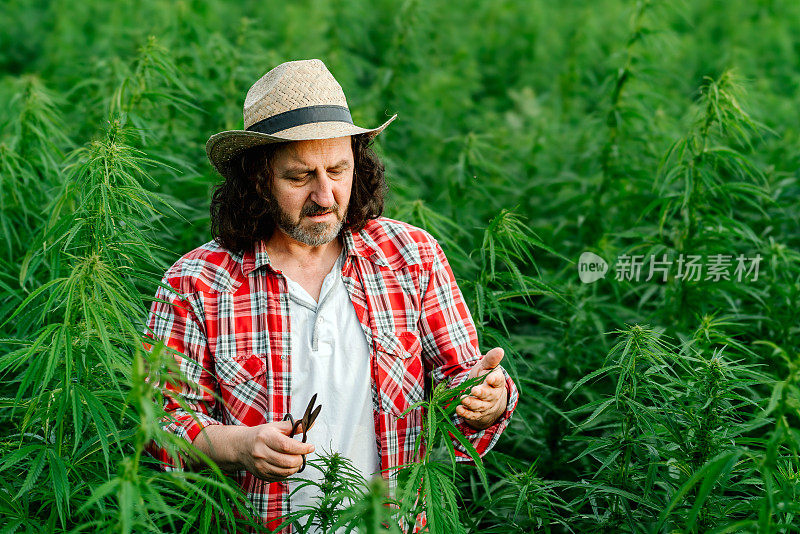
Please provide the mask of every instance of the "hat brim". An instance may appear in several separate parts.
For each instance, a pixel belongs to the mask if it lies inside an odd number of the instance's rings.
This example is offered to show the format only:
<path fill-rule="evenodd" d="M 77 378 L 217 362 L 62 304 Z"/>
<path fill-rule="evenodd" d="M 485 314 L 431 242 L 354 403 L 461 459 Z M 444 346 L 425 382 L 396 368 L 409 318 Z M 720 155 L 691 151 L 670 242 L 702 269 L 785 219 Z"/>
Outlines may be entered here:
<path fill-rule="evenodd" d="M 206 143 L 206 153 L 211 163 L 222 176 L 227 178 L 229 173 L 229 165 L 232 160 L 246 150 L 253 147 L 277 143 L 307 140 L 328 139 L 363 134 L 377 135 L 391 123 L 398 116 L 395 114 L 379 127 L 368 130 L 346 122 L 319 122 L 300 125 L 272 134 L 241 130 L 224 131 L 211 136 Z"/>

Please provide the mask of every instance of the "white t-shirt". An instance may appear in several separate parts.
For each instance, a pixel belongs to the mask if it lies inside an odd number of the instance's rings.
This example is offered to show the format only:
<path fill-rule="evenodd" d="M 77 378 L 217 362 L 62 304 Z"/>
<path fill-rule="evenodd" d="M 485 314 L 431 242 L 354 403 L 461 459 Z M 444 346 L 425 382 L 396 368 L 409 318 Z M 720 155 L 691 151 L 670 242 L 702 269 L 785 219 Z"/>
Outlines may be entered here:
<path fill-rule="evenodd" d="M 315 452 L 307 456 L 306 461 L 316 458 L 319 453 L 338 452 L 349 459 L 368 481 L 380 468 L 374 423 L 370 373 L 370 347 L 341 276 L 343 258 L 341 254 L 330 273 L 324 278 L 318 304 L 301 285 L 287 278 L 290 303 L 291 339 L 291 412 L 294 418 L 301 418 L 311 397 L 317 393 L 316 405 L 322 405 L 322 409 L 307 437 L 307 441 L 315 446 Z M 314 504 L 315 486 L 305 486 L 291 498 L 291 512 Z M 294 476 L 321 481 L 321 473 L 308 465 L 305 470 Z M 293 491 L 299 484 L 289 479 L 289 492 Z"/>

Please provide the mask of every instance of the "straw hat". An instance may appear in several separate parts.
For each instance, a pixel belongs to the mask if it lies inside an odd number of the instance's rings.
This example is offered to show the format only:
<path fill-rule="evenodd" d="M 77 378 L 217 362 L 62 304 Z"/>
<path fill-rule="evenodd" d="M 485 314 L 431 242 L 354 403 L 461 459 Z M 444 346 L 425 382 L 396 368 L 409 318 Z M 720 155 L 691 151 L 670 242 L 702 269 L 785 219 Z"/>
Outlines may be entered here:
<path fill-rule="evenodd" d="M 212 135 L 206 143 L 206 151 L 209 159 L 220 174 L 227 177 L 231 161 L 244 150 L 256 146 L 281 142 L 342 137 L 359 134 L 376 135 L 395 119 L 396 114 L 377 128 L 367 129 L 354 125 L 343 90 L 323 62 L 317 59 L 284 62 L 268 72 L 248 90 L 244 104 L 244 130 L 225 131 Z"/>

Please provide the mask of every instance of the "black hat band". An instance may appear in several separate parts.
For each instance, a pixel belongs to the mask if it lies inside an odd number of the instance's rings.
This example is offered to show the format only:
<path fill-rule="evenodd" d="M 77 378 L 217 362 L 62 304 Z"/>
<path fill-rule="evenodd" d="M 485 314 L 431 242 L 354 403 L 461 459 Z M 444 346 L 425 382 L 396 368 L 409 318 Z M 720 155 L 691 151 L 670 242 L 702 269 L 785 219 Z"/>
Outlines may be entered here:
<path fill-rule="evenodd" d="M 252 131 L 270 135 L 290 128 L 311 123 L 326 122 L 332 121 L 353 124 L 352 118 L 349 110 L 347 107 L 336 105 L 316 105 L 295 109 L 280 113 L 262 120 L 246 128 L 247 131 Z"/>

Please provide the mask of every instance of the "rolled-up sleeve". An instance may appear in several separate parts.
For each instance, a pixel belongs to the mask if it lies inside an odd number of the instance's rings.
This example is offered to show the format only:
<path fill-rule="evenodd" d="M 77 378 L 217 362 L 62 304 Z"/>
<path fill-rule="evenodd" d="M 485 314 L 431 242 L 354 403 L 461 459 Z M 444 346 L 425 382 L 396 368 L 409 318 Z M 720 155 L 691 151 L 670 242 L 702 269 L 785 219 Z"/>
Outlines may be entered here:
<path fill-rule="evenodd" d="M 162 341 L 171 354 L 164 353 L 166 357 L 174 359 L 177 376 L 173 373 L 168 381 L 159 385 L 164 397 L 164 409 L 168 415 L 161 421 L 164 429 L 190 442 L 194 440 L 204 427 L 221 423 L 216 417 L 217 401 L 214 396 L 218 386 L 213 375 L 214 361 L 208 347 L 207 338 L 200 318 L 202 311 L 196 296 L 188 295 L 182 296 L 177 291 L 169 289 L 168 278 L 157 291 L 148 320 L 148 335 L 154 339 Z M 152 442 L 147 449 L 167 470 L 183 466 L 183 460 L 178 458 L 181 465 L 177 466 L 166 449 Z"/>
<path fill-rule="evenodd" d="M 470 370 L 481 358 L 475 326 L 445 255 L 438 243 L 432 237 L 435 253 L 433 257 L 428 280 L 421 305 L 420 329 L 426 366 L 434 385 L 445 379 L 450 379 L 452 384 L 459 384 L 466 380 Z M 483 430 L 472 429 L 459 415 L 453 414 L 453 423 L 471 442 L 480 456 L 485 455 L 495 444 L 509 423 L 518 401 L 518 390 L 508 373 L 503 369 L 506 380 L 508 399 L 506 410 L 493 425 Z M 458 461 L 470 461 L 470 457 L 458 442 L 454 440 Z"/>

